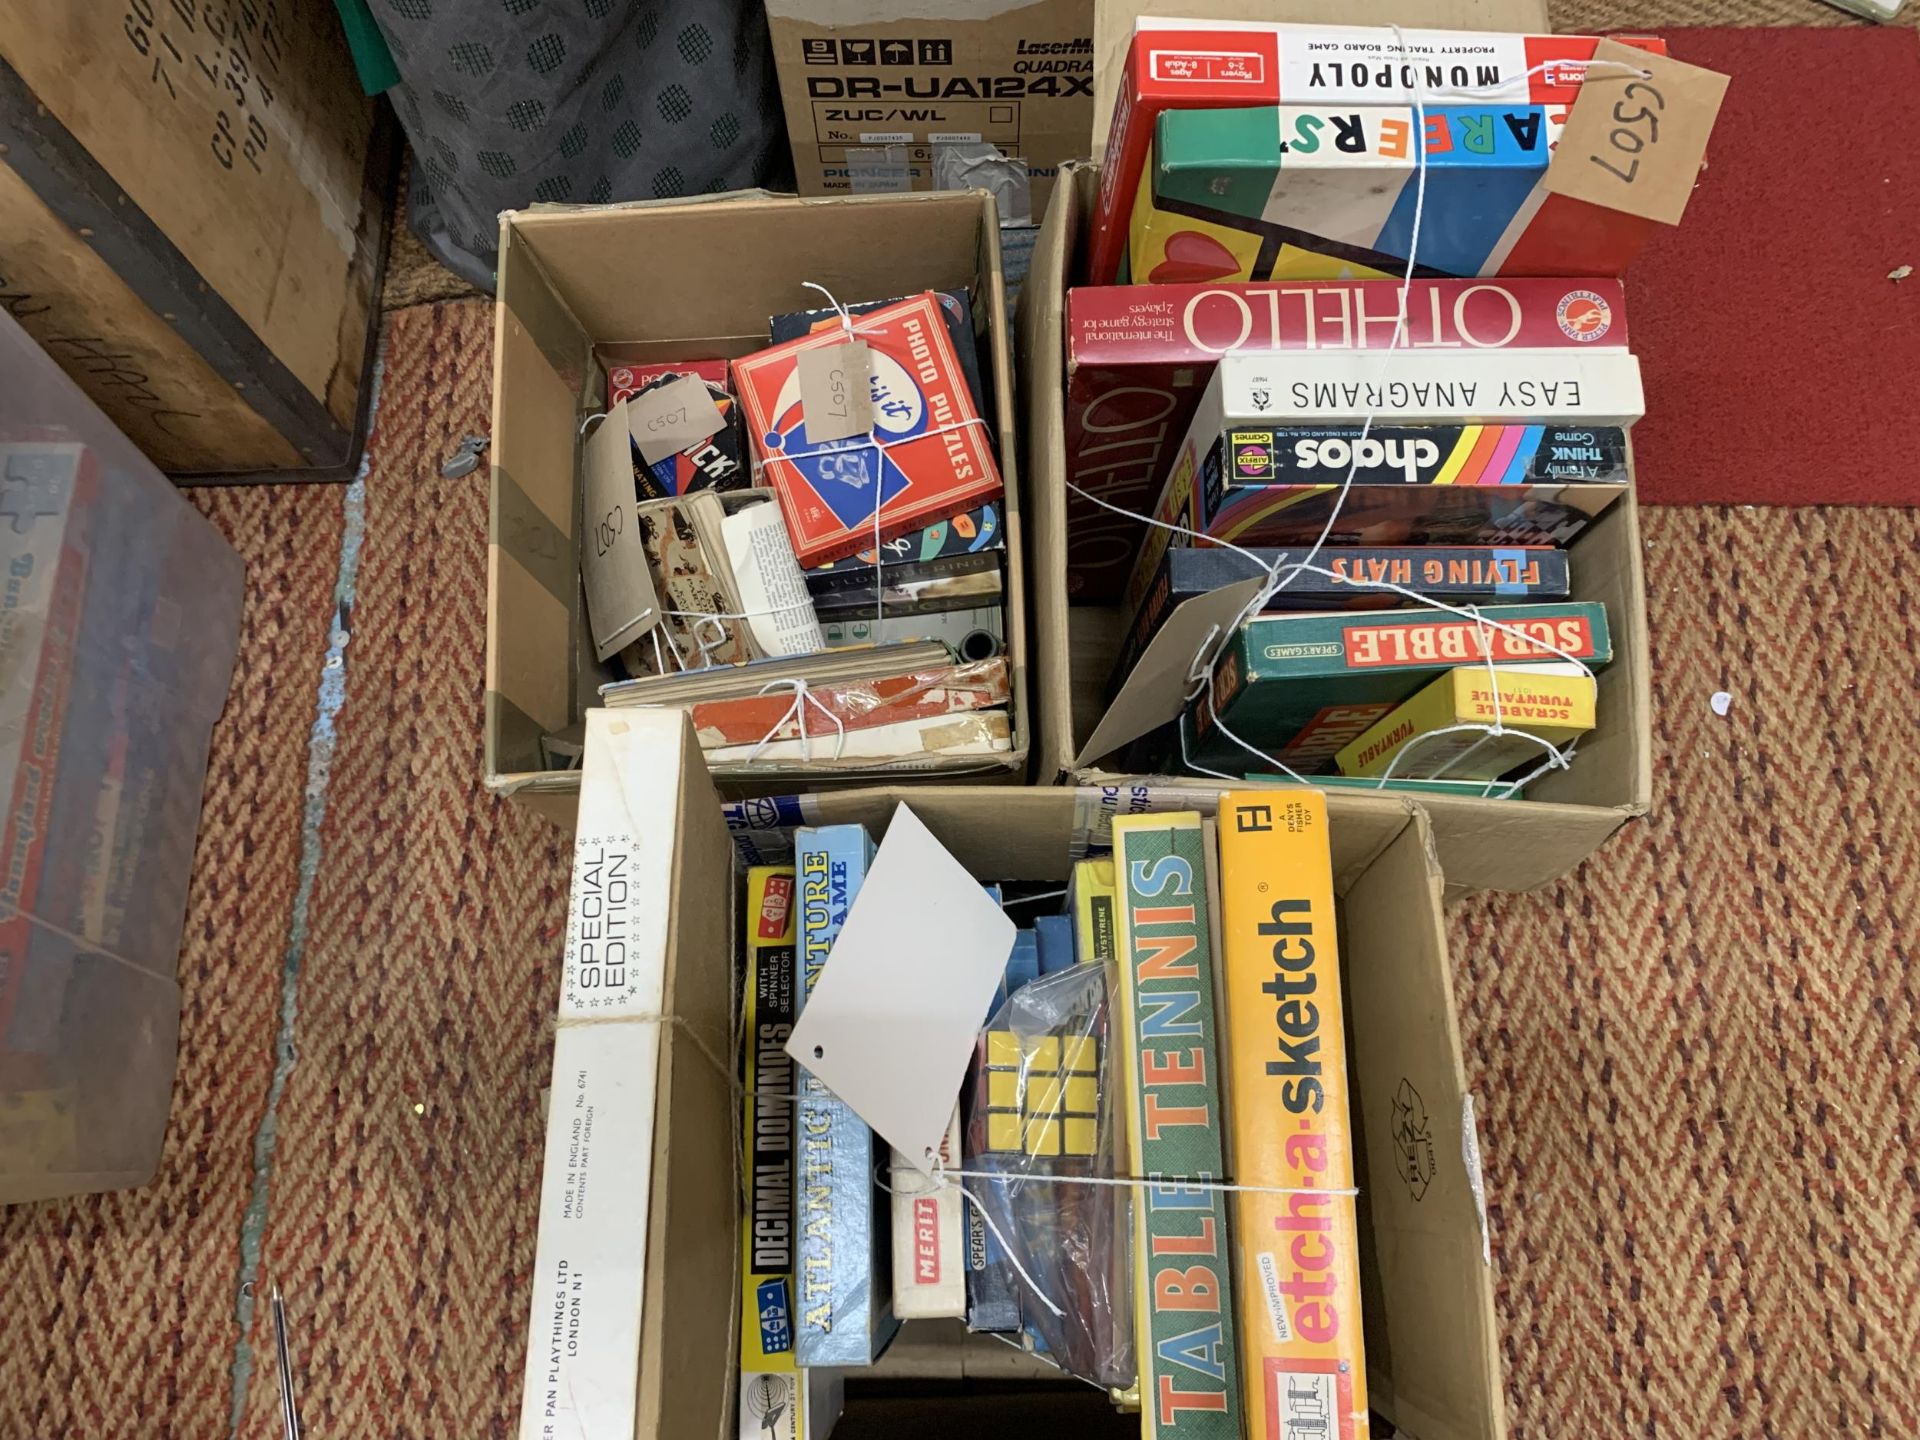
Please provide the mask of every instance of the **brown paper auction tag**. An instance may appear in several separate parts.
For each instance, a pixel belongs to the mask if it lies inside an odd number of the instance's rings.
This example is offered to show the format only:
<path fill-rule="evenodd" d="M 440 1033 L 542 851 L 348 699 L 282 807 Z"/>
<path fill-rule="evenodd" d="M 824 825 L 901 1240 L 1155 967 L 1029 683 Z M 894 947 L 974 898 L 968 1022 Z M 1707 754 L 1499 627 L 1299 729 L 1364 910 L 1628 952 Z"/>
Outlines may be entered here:
<path fill-rule="evenodd" d="M 1602 38 L 1595 49 L 1594 60 L 1618 62 L 1651 72 L 1648 80 L 1603 66 L 1588 71 L 1562 130 L 1544 181 L 1546 190 L 1669 224 L 1678 224 L 1697 178 L 1711 130 L 1730 80 L 1724 75 Z"/>
<path fill-rule="evenodd" d="M 626 429 L 631 401 L 621 401 L 583 442 L 583 531 L 579 550 L 596 658 L 604 661 L 652 627 L 662 618 L 635 512 L 635 482 Z"/>
<path fill-rule="evenodd" d="M 870 434 L 873 424 L 870 385 L 871 356 L 867 344 L 854 340 L 843 343 L 803 350 L 797 356 L 797 372 L 806 436 L 810 442 L 820 443 Z"/>
<path fill-rule="evenodd" d="M 726 423 L 703 379 L 690 374 L 626 399 L 630 431 L 648 465 L 698 445 L 723 429 Z"/>

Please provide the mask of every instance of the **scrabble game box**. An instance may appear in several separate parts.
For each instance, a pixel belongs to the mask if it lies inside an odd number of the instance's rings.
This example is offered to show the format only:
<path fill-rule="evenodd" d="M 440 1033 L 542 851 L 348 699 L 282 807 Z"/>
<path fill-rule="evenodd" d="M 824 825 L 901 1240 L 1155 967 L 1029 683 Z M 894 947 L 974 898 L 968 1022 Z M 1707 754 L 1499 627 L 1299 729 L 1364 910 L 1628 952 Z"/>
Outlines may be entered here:
<path fill-rule="evenodd" d="M 1552 604 L 1484 606 L 1480 613 L 1490 624 L 1435 610 L 1341 614 L 1262 615 L 1246 621 L 1230 640 L 1215 669 L 1212 687 L 1192 704 L 1181 723 L 1190 760 L 1227 773 L 1278 771 L 1223 734 L 1216 715 L 1243 741 L 1302 775 L 1319 769 L 1382 716 L 1444 670 L 1486 663 L 1551 663 L 1572 659 L 1598 670 L 1612 659 L 1612 645 L 1604 606 L 1589 601 Z"/>

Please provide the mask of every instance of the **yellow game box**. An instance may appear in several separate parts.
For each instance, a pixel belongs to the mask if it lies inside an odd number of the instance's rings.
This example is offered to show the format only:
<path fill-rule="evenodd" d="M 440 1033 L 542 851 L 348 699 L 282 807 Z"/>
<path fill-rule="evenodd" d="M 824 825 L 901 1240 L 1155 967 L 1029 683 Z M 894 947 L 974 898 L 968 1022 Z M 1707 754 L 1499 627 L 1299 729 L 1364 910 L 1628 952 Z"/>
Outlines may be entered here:
<path fill-rule="evenodd" d="M 1267 1188 L 1234 1194 L 1233 1279 L 1242 1348 L 1243 1411 L 1252 1440 L 1290 1440 L 1307 1433 L 1328 1440 L 1366 1440 L 1368 1425 L 1345 1027 L 1325 797 L 1316 791 L 1265 791 L 1222 794 L 1217 821 L 1228 1070 L 1228 1111 L 1236 1184 Z"/>
<path fill-rule="evenodd" d="M 1541 740 L 1558 747 L 1595 727 L 1596 686 L 1592 676 L 1574 665 L 1492 666 L 1463 665 L 1442 675 L 1388 713 L 1337 753 L 1336 764 L 1341 775 L 1408 779 L 1493 780 L 1520 766 L 1540 763 L 1548 757 Z M 1488 733 L 1497 720 L 1505 734 Z"/>

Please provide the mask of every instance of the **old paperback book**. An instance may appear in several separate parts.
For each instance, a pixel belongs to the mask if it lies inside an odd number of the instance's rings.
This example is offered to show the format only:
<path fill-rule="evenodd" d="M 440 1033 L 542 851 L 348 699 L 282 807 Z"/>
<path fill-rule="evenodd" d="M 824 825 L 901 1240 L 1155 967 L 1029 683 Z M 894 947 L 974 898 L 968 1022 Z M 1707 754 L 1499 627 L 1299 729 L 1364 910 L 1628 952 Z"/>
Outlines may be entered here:
<path fill-rule="evenodd" d="M 742 1148 L 746 1208 L 742 1221 L 739 1440 L 824 1440 L 841 1408 L 844 1384 L 838 1371 L 800 1369 L 794 1361 L 794 1147 L 793 1064 L 782 1049 L 797 1012 L 796 892 L 794 867 L 752 867 L 748 873 L 743 1021 L 745 1090 Z"/>
<path fill-rule="evenodd" d="M 859 681 L 809 685 L 804 716 L 791 685 L 765 694 L 699 702 L 689 707 L 699 740 L 704 749 L 786 740 L 808 735 L 832 737 L 841 727 L 848 731 L 977 710 L 1009 702 L 1008 665 L 1003 657 L 962 666 L 942 665 Z"/>
<path fill-rule="evenodd" d="M 633 510 L 654 586 L 663 603 L 661 622 L 620 652 L 629 672 L 636 675 L 668 675 L 685 670 L 744 662 L 761 657 L 748 625 L 739 616 L 744 612 L 722 536 L 725 511 L 718 495 L 709 490 L 639 503 Z"/>
<path fill-rule="evenodd" d="M 1224 981 L 1235 1183 L 1291 1191 L 1287 1195 L 1244 1191 L 1234 1195 L 1234 1279 L 1242 1344 L 1245 1409 L 1251 1434 L 1262 1440 L 1292 1440 L 1307 1433 L 1329 1440 L 1364 1440 L 1369 1431 L 1354 1196 L 1353 1146 L 1343 1004 L 1325 798 L 1317 792 L 1222 794 L 1218 814 Z"/>
<path fill-rule="evenodd" d="M 1114 862 L 1121 908 L 1118 932 L 1122 1048 L 1131 1174 L 1158 1182 L 1132 1189 L 1135 1327 L 1142 1434 L 1150 1440 L 1172 1437 L 1239 1437 L 1244 1431 L 1228 1244 L 1228 1208 L 1224 1193 L 1194 1182 L 1221 1180 L 1225 1174 L 1214 993 L 1201 817 L 1195 812 L 1117 817 L 1113 824 Z"/>

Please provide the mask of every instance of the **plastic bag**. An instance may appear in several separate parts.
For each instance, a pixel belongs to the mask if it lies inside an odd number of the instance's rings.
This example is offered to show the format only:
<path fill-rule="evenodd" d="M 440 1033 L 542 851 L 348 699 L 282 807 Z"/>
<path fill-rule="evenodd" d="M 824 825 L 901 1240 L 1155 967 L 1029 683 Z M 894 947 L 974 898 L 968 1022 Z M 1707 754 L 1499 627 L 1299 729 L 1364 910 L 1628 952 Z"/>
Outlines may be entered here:
<path fill-rule="evenodd" d="M 1006 1177 L 967 1181 L 1008 1253 L 1002 1259 L 1021 1304 L 1026 1343 L 1065 1372 L 1109 1389 L 1124 1389 L 1133 1383 L 1130 1196 L 1125 1186 L 1062 1183 L 1076 1178 L 1126 1175 L 1120 1076 L 1108 1047 L 1110 965 L 1084 962 L 1020 987 L 999 1008 L 980 1037 L 968 1113 L 967 1168 Z"/>

